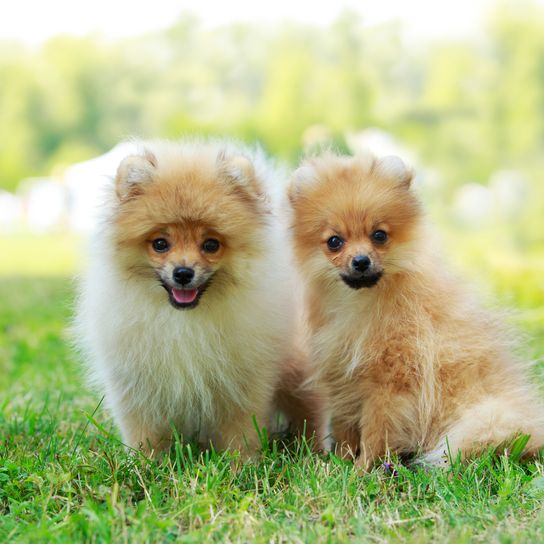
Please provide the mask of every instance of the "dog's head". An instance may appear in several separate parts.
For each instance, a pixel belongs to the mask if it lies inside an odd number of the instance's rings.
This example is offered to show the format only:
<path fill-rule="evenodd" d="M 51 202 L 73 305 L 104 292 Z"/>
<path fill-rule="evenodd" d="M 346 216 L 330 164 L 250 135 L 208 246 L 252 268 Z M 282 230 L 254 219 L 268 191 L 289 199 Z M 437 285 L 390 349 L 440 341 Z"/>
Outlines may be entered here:
<path fill-rule="evenodd" d="M 119 166 L 116 179 L 117 208 L 113 223 L 116 249 L 121 265 L 127 273 L 127 278 L 149 279 L 159 283 L 167 292 L 167 299 L 175 309 L 195 308 L 206 292 L 219 291 L 227 286 L 240 284 L 244 279 L 244 260 L 249 261 L 263 250 L 260 236 L 267 213 L 267 207 L 260 182 L 257 178 L 252 161 L 246 157 L 210 144 L 195 144 L 189 145 L 160 143 L 151 145 L 140 154 L 126 157 Z"/>
<path fill-rule="evenodd" d="M 375 286 L 385 274 L 392 273 L 410 267 L 408 262 L 413 256 L 408 246 L 414 236 L 421 215 L 419 203 L 410 189 L 412 174 L 398 157 L 386 157 L 378 160 L 371 156 L 357 157 L 346 157 L 327 154 L 306 161 L 295 173 L 289 189 L 289 196 L 293 210 L 293 225 L 295 250 L 300 266 L 311 276 L 334 281 L 340 279 L 352 289 L 369 288 Z"/>

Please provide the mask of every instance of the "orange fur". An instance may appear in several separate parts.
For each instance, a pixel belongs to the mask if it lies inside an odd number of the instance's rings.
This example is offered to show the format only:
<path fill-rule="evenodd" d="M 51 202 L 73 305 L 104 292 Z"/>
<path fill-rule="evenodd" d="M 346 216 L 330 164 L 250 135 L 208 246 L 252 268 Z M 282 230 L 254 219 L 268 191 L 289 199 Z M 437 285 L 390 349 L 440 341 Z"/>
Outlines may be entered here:
<path fill-rule="evenodd" d="M 535 388 L 530 385 L 524 367 L 513 356 L 508 334 L 494 315 L 480 307 L 459 281 L 445 269 L 425 223 L 418 199 L 410 188 L 411 174 L 397 158 L 345 157 L 328 154 L 307 160 L 294 176 L 289 192 L 293 213 L 294 252 L 305 282 L 306 318 L 314 378 L 327 392 L 332 428 L 341 454 L 357 457 L 357 464 L 364 470 L 388 451 L 403 453 L 424 453 L 428 462 L 442 464 L 448 444 L 452 455 L 460 451 L 463 457 L 488 447 L 503 445 L 520 432 L 532 435 L 525 453 L 534 454 L 544 445 L 544 410 Z M 375 285 L 352 289 L 340 277 L 351 274 L 354 256 L 368 255 L 372 272 L 379 278 Z M 339 236 L 345 243 L 333 252 L 326 244 L 331 236 Z M 385 243 L 377 243 L 372 237 L 375 230 L 383 230 L 388 236 Z"/>

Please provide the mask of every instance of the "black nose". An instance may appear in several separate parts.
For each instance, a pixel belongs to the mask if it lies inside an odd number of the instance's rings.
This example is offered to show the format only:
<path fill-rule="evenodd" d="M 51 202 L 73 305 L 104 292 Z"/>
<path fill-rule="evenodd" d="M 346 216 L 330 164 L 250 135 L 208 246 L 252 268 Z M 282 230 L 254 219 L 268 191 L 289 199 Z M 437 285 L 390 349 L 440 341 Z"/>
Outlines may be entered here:
<path fill-rule="evenodd" d="M 364 272 L 370 267 L 371 263 L 371 261 L 369 257 L 365 255 L 358 255 L 352 259 L 352 267 L 356 270 L 360 272 Z"/>
<path fill-rule="evenodd" d="M 182 285 L 186 285 L 190 283 L 193 278 L 195 274 L 193 268 L 183 267 L 178 267 L 173 270 L 173 277 L 176 282 Z"/>

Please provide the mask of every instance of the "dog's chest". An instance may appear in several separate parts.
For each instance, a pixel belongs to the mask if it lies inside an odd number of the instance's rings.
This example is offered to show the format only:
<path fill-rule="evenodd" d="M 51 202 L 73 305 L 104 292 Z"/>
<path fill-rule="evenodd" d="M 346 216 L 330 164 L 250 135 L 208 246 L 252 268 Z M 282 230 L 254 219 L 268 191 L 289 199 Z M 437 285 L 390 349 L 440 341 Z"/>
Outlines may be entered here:
<path fill-rule="evenodd" d="M 217 409 L 217 400 L 239 393 L 238 377 L 245 374 L 246 359 L 233 344 L 227 340 L 233 336 L 213 329 L 204 330 L 195 326 L 190 330 L 161 328 L 151 331 L 132 327 L 129 334 L 125 335 L 122 342 L 118 344 L 118 360 L 122 363 L 115 368 L 117 380 L 122 384 L 129 398 L 135 403 L 151 406 L 168 417 L 182 416 L 184 412 L 210 414 Z"/>
<path fill-rule="evenodd" d="M 324 324 L 314 331 L 311 342 L 314 365 L 320 374 L 332 373 L 333 376 L 350 377 L 364 363 L 366 356 L 366 348 L 370 335 L 371 322 L 346 311 L 330 315 Z"/>
<path fill-rule="evenodd" d="M 312 360 L 315 376 L 324 386 L 328 394 L 333 419 L 340 417 L 347 425 L 355 424 L 361 413 L 362 402 L 361 389 L 361 383 L 363 372 L 369 363 L 367 346 L 370 338 L 371 319 L 363 319 L 350 307 L 345 307 L 343 311 L 330 314 L 324 324 L 313 332 L 311 344 L 312 348 Z"/>

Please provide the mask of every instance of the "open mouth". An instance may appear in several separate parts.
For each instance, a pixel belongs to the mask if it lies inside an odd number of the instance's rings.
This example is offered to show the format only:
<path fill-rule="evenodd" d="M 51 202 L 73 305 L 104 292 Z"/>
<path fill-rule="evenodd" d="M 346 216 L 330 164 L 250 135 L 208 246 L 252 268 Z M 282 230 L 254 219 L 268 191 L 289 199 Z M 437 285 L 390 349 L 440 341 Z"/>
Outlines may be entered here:
<path fill-rule="evenodd" d="M 168 293 L 169 300 L 172 306 L 177 309 L 189 309 L 197 306 L 202 295 L 209 285 L 209 279 L 208 281 L 196 288 L 181 288 L 173 287 L 163 282 L 160 283 Z"/>
<path fill-rule="evenodd" d="M 383 274 L 382 272 L 378 272 L 370 275 L 365 275 L 360 277 L 356 277 L 341 275 L 341 279 L 352 289 L 368 288 L 375 286 L 381 278 Z"/>

